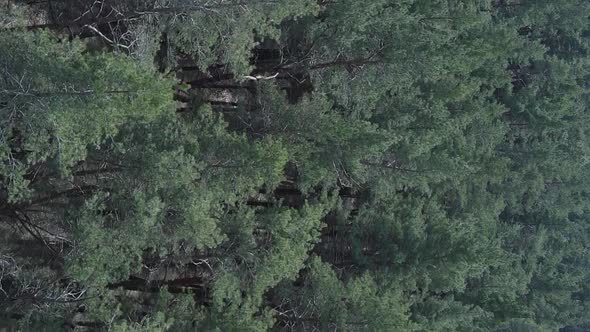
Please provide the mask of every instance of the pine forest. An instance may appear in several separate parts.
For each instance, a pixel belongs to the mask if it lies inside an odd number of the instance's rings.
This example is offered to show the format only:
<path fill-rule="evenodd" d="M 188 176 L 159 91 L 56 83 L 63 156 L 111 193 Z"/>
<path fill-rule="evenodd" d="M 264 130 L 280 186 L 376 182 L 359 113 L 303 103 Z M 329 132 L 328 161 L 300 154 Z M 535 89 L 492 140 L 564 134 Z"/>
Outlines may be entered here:
<path fill-rule="evenodd" d="M 583 332 L 590 332 L 590 0 L 0 0 L 0 331 L 110 331 L 117 332 L 248 331 Z"/>

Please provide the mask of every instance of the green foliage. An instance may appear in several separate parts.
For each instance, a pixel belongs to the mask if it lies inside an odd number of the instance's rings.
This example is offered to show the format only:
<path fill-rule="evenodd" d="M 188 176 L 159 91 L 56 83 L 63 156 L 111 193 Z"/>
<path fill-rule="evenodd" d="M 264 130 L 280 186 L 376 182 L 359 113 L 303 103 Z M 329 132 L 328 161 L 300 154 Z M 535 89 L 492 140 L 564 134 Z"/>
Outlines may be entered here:
<path fill-rule="evenodd" d="M 213 313 L 207 326 L 215 326 L 224 330 L 238 330 L 243 329 L 255 331 L 265 330 L 273 326 L 274 321 L 271 309 L 264 306 L 263 295 L 281 282 L 294 281 L 299 271 L 303 268 L 309 252 L 317 238 L 322 217 L 325 213 L 326 206 L 323 204 L 307 205 L 300 211 L 295 211 L 291 209 L 270 209 L 258 217 L 256 223 L 260 229 L 251 231 L 264 232 L 273 238 L 255 248 L 255 238 L 243 244 L 251 248 L 244 256 L 238 255 L 232 259 L 227 259 L 223 266 L 224 271 L 215 282 L 213 290 Z M 243 217 L 255 218 L 254 214 L 249 214 Z M 241 261 L 239 265 L 235 263 Z"/>
<path fill-rule="evenodd" d="M 25 21 L 26 7 L 16 5 L 15 3 L 10 2 L 6 2 L 0 5 L 0 28 L 2 29 L 11 28 L 16 26 L 20 26 Z"/>
<path fill-rule="evenodd" d="M 164 18 L 160 24 L 163 31 L 169 35 L 169 39 L 173 47 L 195 58 L 200 68 L 204 69 L 213 64 L 221 63 L 226 64 L 235 74 L 246 75 L 252 70 L 250 62 L 251 50 L 262 40 L 266 38 L 278 41 L 280 34 L 279 27 L 282 21 L 315 14 L 318 9 L 315 1 L 305 0 L 296 2 L 284 0 L 271 2 L 254 0 L 245 3 L 238 1 L 215 1 L 203 6 L 197 1 L 179 1 L 179 12 L 187 11 L 184 17 L 173 16 Z M 171 1 L 171 7 L 175 7 L 175 1 Z"/>
<path fill-rule="evenodd" d="M 287 150 L 290 161 L 296 164 L 301 178 L 300 182 L 301 188 L 305 190 L 322 182 L 328 187 L 335 184 L 337 180 L 349 182 L 353 181 L 362 182 L 366 172 L 366 167 L 363 161 L 380 155 L 391 143 L 391 139 L 374 125 L 366 121 L 355 121 L 351 123 L 351 119 L 334 112 L 334 106 L 322 96 L 302 100 L 297 105 L 288 105 L 282 94 L 269 84 L 261 85 L 260 92 L 266 98 L 261 100 L 264 113 L 264 123 L 261 131 L 272 138 L 283 143 Z"/>
<path fill-rule="evenodd" d="M 162 112 L 170 110 L 170 80 L 154 79 L 157 75 L 144 65 L 140 65 L 123 56 L 110 54 L 91 54 L 84 52 L 81 41 L 59 42 L 56 38 L 45 32 L 26 33 L 15 31 L 5 31 L 0 38 L 0 61 L 2 68 L 0 84 L 0 138 L 2 163 L 1 176 L 6 179 L 10 201 L 14 202 L 28 198 L 30 192 L 25 174 L 30 167 L 45 162 L 54 163 L 61 173 L 67 174 L 69 168 L 86 157 L 86 151 L 91 146 L 97 146 L 116 135 L 121 125 L 129 121 L 149 121 Z"/>
<path fill-rule="evenodd" d="M 158 313 L 155 317 L 151 317 L 145 320 L 139 324 L 128 324 L 127 322 L 123 322 L 119 324 L 115 324 L 112 329 L 112 331 L 121 332 L 128 332 L 153 331 L 162 332 L 169 331 L 172 325 L 172 324 L 164 320 L 164 316 Z"/>
<path fill-rule="evenodd" d="M 409 321 L 408 308 L 402 299 L 399 289 L 385 289 L 379 286 L 371 276 L 367 274 L 343 283 L 329 265 L 316 258 L 312 259 L 309 265 L 309 271 L 306 275 L 305 282 L 299 305 L 303 306 L 307 303 L 312 303 L 305 317 L 294 317 L 293 320 L 312 321 L 314 325 L 324 329 L 342 329 L 354 331 L 391 330 L 412 330 L 413 324 Z"/>
<path fill-rule="evenodd" d="M 0 14 L 0 232 L 6 245 L 0 257 L 0 306 L 4 314 L 20 317 L 23 329 L 38 328 L 41 321 L 89 326 L 116 331 L 265 331 L 269 330 L 374 331 L 543 331 L 583 325 L 590 321 L 590 263 L 588 254 L 590 154 L 588 104 L 588 1 L 497 1 L 437 0 L 371 1 L 192 1 L 126 2 L 114 16 L 87 11 L 104 37 L 121 38 L 109 23 L 142 37 L 127 55 L 86 50 L 85 43 L 42 32 L 5 28 L 22 19 L 15 14 Z M 172 95 L 174 82 L 155 73 L 150 62 L 159 44 L 158 59 L 179 60 L 181 81 Z M 69 28 L 74 35 L 79 24 L 74 21 Z"/>
<path fill-rule="evenodd" d="M 98 196 L 87 202 L 80 215 L 76 219 L 74 227 L 75 237 L 79 242 L 77 246 L 78 254 L 73 256 L 75 260 L 70 262 L 68 272 L 75 278 L 88 284 L 103 286 L 110 282 L 123 279 L 140 266 L 142 250 L 148 247 L 148 237 L 157 224 L 163 209 L 163 203 L 156 199 L 147 200 L 143 193 L 135 193 L 130 200 L 130 205 L 125 206 L 125 210 L 119 210 L 115 213 L 105 212 L 105 206 L 98 205 L 102 197 Z M 127 237 L 131 233 L 141 234 L 141 236 Z M 122 200 L 117 197 L 111 197 L 118 203 Z"/>

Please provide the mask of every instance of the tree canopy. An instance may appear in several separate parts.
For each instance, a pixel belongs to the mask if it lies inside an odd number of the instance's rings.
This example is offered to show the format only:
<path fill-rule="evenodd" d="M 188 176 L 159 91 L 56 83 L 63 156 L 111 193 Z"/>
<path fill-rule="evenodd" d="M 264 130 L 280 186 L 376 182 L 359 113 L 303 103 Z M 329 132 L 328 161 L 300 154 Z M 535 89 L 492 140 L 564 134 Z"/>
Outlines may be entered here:
<path fill-rule="evenodd" d="M 74 1 L 15 1 L 0 4 L 0 323 L 22 330 L 88 331 L 585 331 L 590 323 L 590 115 L 586 114 L 590 99 L 590 4 L 585 0 L 474 0 L 278 1 L 254 0 Z"/>

